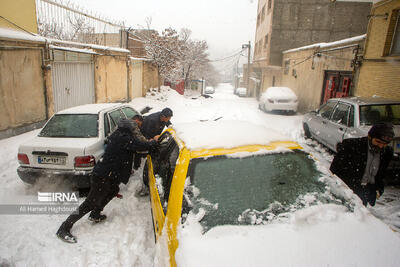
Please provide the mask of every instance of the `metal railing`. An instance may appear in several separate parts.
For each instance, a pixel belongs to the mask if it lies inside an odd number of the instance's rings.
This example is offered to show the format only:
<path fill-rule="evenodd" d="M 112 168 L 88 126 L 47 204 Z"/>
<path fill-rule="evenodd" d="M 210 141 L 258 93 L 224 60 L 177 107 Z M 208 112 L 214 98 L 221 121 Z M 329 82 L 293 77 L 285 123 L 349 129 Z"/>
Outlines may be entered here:
<path fill-rule="evenodd" d="M 125 27 L 124 22 L 113 22 L 89 11 L 85 11 L 81 8 L 70 2 L 65 2 L 61 0 L 36 0 L 36 9 L 38 24 L 38 31 L 40 35 L 51 38 L 78 42 L 95 44 L 107 46 L 124 47 L 125 43 L 122 40 Z"/>

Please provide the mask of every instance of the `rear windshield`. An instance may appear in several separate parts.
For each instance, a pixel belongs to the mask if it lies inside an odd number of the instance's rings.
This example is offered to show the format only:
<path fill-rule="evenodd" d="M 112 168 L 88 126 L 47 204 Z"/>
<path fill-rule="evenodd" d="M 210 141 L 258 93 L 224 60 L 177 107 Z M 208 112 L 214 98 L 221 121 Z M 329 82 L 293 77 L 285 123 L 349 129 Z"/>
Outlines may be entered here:
<path fill-rule="evenodd" d="M 372 125 L 378 122 L 390 122 L 399 125 L 400 123 L 400 104 L 383 104 L 381 105 L 368 105 L 360 106 L 360 124 L 368 125 Z"/>
<path fill-rule="evenodd" d="M 45 137 L 70 137 L 81 138 L 98 137 L 98 114 L 61 114 L 53 116 L 42 130 L 38 136 Z"/>
<path fill-rule="evenodd" d="M 301 151 L 261 155 L 242 158 L 214 157 L 206 159 L 194 159 L 189 166 L 189 176 L 186 182 L 183 203 L 183 221 L 191 210 L 194 214 L 204 214 L 200 222 L 206 230 L 218 225 L 243 225 L 263 224 L 281 217 L 288 216 L 288 213 L 307 206 L 322 203 L 343 203 L 344 200 L 334 196 L 327 190 L 327 185 L 319 181 L 322 174 L 317 170 L 314 161 L 305 153 Z"/>

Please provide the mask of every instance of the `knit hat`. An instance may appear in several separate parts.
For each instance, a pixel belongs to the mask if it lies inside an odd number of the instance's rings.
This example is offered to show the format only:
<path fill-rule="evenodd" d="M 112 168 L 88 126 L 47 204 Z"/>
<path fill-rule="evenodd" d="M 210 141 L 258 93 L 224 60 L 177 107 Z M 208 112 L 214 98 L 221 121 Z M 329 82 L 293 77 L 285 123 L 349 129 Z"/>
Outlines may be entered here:
<path fill-rule="evenodd" d="M 393 125 L 390 123 L 375 123 L 371 128 L 368 133 L 368 137 L 369 136 L 372 138 L 377 138 L 386 141 L 390 141 L 393 139 L 394 135 Z"/>
<path fill-rule="evenodd" d="M 173 116 L 173 112 L 172 111 L 170 108 L 165 108 L 161 111 L 161 115 L 163 115 L 165 117 L 171 117 Z"/>

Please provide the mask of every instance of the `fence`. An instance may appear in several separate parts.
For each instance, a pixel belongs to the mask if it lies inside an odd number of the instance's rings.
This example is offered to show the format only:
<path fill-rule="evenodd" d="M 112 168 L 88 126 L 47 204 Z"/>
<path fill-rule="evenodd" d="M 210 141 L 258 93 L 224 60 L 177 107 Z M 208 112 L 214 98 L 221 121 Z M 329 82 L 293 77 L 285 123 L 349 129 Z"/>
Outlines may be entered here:
<path fill-rule="evenodd" d="M 88 11 L 84 12 L 83 9 L 70 2 L 65 3 L 61 0 L 57 1 L 53 0 L 36 0 L 36 10 L 38 21 L 39 34 L 46 37 L 62 40 L 74 41 L 78 42 L 95 44 L 107 46 L 122 47 L 126 46 L 124 41 L 123 43 L 124 22 L 111 22 L 103 18 Z"/>

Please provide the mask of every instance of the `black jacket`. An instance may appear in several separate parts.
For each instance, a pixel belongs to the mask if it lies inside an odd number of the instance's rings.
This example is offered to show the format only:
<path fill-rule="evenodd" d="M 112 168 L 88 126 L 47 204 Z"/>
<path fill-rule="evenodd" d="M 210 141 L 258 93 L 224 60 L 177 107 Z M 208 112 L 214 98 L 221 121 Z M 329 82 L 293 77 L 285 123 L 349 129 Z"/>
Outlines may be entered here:
<path fill-rule="evenodd" d="M 106 148 L 102 158 L 94 167 L 93 174 L 98 176 L 112 179 L 112 184 L 127 183 L 131 173 L 133 152 L 137 150 L 145 150 L 149 149 L 157 143 L 155 141 L 145 142 L 141 141 L 132 135 L 131 129 L 118 127 L 108 138 Z"/>
<path fill-rule="evenodd" d="M 144 120 L 142 124 L 141 131 L 143 134 L 147 139 L 151 139 L 155 136 L 161 134 L 161 133 L 165 126 L 167 126 L 171 125 L 170 121 L 166 122 L 164 122 L 160 121 L 161 112 L 157 112 L 144 117 Z"/>
<path fill-rule="evenodd" d="M 330 167 L 331 172 L 335 174 L 340 178 L 353 190 L 357 190 L 361 185 L 361 181 L 366 167 L 368 155 L 368 137 L 361 138 L 356 138 L 344 139 L 342 143 L 338 145 L 338 152 L 335 156 Z M 388 146 L 381 152 L 379 169 L 375 177 L 375 183 L 376 189 L 383 193 L 384 189 L 383 176 L 392 158 L 393 154 L 392 148 Z"/>

